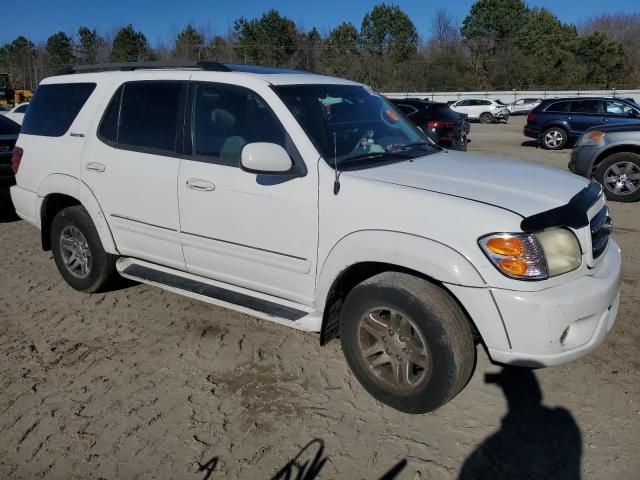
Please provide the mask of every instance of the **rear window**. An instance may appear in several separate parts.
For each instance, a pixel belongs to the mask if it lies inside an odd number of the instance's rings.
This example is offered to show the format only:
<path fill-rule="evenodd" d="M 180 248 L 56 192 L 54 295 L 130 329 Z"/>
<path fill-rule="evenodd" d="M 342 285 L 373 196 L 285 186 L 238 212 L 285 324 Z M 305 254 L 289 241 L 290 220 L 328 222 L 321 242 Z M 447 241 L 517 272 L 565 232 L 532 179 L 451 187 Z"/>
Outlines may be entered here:
<path fill-rule="evenodd" d="M 134 149 L 153 150 L 174 153 L 178 150 L 178 139 L 181 132 L 180 123 L 183 115 L 186 90 L 186 82 L 176 81 L 140 81 L 126 83 L 117 91 L 105 113 L 99 131 L 100 138 L 108 143 L 124 147 L 134 147 Z"/>
<path fill-rule="evenodd" d="M 43 85 L 38 88 L 28 108 L 22 128 L 22 133 L 32 135 L 58 137 L 66 133 L 91 94 L 96 87 L 96 83 L 68 83 L 66 84 L 55 84 Z"/>
<path fill-rule="evenodd" d="M 550 105 L 545 111 L 548 112 L 568 112 L 571 104 L 571 102 L 564 101 L 566 102 L 556 102 Z"/>
<path fill-rule="evenodd" d="M 444 104 L 433 104 L 428 110 L 440 119 L 445 120 L 457 121 L 462 116 L 458 113 L 450 109 L 448 105 Z"/>

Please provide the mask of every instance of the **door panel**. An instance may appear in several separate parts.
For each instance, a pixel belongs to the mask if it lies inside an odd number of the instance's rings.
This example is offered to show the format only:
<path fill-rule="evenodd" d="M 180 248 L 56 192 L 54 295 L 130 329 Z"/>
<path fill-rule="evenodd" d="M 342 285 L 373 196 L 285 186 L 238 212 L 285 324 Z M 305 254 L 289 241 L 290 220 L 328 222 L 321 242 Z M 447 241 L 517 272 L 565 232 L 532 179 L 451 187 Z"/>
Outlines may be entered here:
<path fill-rule="evenodd" d="M 604 102 L 600 100 L 581 100 L 579 101 L 573 101 L 571 107 L 571 111 L 568 116 L 567 119 L 571 128 L 571 133 L 576 134 L 580 134 L 591 127 L 603 124 L 606 122 L 606 118 L 604 114 Z"/>
<path fill-rule="evenodd" d="M 626 123 L 636 123 L 640 122 L 640 117 L 637 110 L 634 109 L 630 106 L 622 102 L 614 100 L 606 101 L 606 115 L 607 123 L 611 124 Z"/>
<path fill-rule="evenodd" d="M 118 251 L 122 254 L 181 269 L 185 267 L 179 236 L 177 181 L 180 164 L 179 153 L 181 149 L 183 120 L 187 86 L 186 80 L 189 72 L 176 72 L 177 80 L 126 82 L 113 97 L 97 130 L 99 139 L 90 135 L 83 156 L 81 176 L 98 200 L 112 231 Z"/>
<path fill-rule="evenodd" d="M 302 162 L 293 144 L 270 107 L 259 95 L 248 89 L 228 85 L 199 83 L 194 86 L 192 98 L 193 159 L 181 161 L 178 184 L 182 244 L 188 272 L 310 305 L 313 299 L 317 245 L 317 184 L 314 175 L 296 176 L 270 176 L 248 173 L 240 168 L 241 148 L 248 143 L 261 142 L 277 143 L 286 148 L 296 163 Z M 194 189 L 194 184 L 206 187 Z"/>

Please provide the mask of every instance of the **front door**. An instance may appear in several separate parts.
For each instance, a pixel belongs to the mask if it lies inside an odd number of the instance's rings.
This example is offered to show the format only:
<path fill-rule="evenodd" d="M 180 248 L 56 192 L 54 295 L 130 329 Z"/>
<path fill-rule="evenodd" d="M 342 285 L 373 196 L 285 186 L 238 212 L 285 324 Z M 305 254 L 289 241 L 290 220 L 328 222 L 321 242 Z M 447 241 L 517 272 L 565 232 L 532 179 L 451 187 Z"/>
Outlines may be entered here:
<path fill-rule="evenodd" d="M 606 100 L 606 116 L 608 124 L 629 123 L 636 123 L 640 121 L 638 110 L 623 102 L 615 100 Z"/>
<path fill-rule="evenodd" d="M 177 181 L 180 163 L 179 153 L 182 147 L 183 123 L 189 72 L 175 72 L 166 80 L 149 80 L 124 82 L 115 92 L 99 124 L 94 125 L 99 135 L 89 137 L 83 156 L 81 177 L 96 197 L 111 228 L 117 248 L 121 254 L 180 269 L 185 267 L 178 233 L 179 227 Z"/>
<path fill-rule="evenodd" d="M 193 82 L 189 101 L 192 130 L 192 156 L 181 163 L 178 184 L 182 244 L 188 272 L 309 305 L 313 304 L 317 248 L 317 182 L 314 164 L 308 171 L 294 144 L 269 104 L 252 89 L 223 83 Z M 269 176 L 246 172 L 239 167 L 243 146 L 255 142 L 277 143 L 288 151 L 298 171 L 295 175 Z M 274 108 L 286 109 L 282 104 Z M 273 92 L 262 92 L 273 97 Z"/>
<path fill-rule="evenodd" d="M 568 119 L 571 129 L 571 133 L 577 134 L 581 134 L 589 128 L 600 125 L 605 123 L 604 102 L 598 99 L 593 99 L 589 100 L 580 100 L 572 102 L 571 109 Z"/>

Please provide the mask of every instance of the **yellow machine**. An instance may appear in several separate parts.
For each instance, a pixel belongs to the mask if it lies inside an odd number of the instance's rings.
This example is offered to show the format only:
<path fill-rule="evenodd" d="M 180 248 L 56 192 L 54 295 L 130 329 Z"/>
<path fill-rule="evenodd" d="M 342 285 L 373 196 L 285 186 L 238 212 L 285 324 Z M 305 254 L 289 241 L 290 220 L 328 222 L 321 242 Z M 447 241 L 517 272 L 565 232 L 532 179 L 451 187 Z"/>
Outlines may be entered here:
<path fill-rule="evenodd" d="M 12 106 L 24 102 L 29 101 L 33 95 L 32 91 L 28 89 L 14 89 L 10 74 L 5 72 L 0 72 L 0 104 Z"/>

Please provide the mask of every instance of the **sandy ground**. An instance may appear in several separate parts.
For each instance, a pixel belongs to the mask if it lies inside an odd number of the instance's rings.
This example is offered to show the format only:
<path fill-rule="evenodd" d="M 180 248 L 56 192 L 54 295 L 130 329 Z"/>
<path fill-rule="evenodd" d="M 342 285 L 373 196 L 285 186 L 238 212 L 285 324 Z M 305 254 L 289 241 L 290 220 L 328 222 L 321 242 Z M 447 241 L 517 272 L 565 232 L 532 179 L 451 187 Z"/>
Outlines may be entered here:
<path fill-rule="evenodd" d="M 513 375 L 506 371 L 498 384 L 484 376 L 503 370 L 491 364 L 480 348 L 476 372 L 465 390 L 454 401 L 430 415 L 404 415 L 374 401 L 359 385 L 346 366 L 337 341 L 321 349 L 316 335 L 305 334 L 143 285 L 131 285 L 112 292 L 87 296 L 64 285 L 49 254 L 41 251 L 37 231 L 20 221 L 3 221 L 0 230 L 0 478 L 204 479 L 209 478 L 325 478 L 365 479 L 384 478 L 416 479 L 525 478 L 524 470 L 534 472 L 531 478 L 564 478 L 636 480 L 640 477 L 640 355 L 639 351 L 640 205 L 612 204 L 617 238 L 623 249 L 622 303 L 616 327 L 606 343 L 589 357 L 564 366 Z M 548 152 L 522 144 L 522 116 L 505 125 L 473 125 L 471 150 L 540 161 L 566 169 L 569 152 Z M 306 463 L 306 477 L 297 465 Z M 314 442 L 294 460 L 304 446 Z"/>

